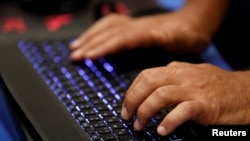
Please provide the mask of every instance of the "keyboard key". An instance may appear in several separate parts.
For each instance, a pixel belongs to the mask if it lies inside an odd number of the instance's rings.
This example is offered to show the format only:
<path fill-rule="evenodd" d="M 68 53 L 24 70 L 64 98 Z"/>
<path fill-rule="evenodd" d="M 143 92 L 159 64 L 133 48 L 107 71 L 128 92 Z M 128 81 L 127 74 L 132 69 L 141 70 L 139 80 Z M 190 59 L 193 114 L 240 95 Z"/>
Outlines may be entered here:
<path fill-rule="evenodd" d="M 115 129 L 114 131 L 118 136 L 125 135 L 129 135 L 130 134 L 126 129 L 122 128 L 123 129 Z"/>
<path fill-rule="evenodd" d="M 119 141 L 135 141 L 137 140 L 133 137 L 129 135 L 123 135 L 125 136 L 121 136 L 117 137 L 121 140 Z"/>
<path fill-rule="evenodd" d="M 93 122 L 91 123 L 94 128 L 101 127 L 106 127 L 106 124 L 102 121 L 95 121 L 97 122 Z"/>
<path fill-rule="evenodd" d="M 98 135 L 94 134 L 90 134 L 91 141 L 100 141 L 100 137 Z"/>
<path fill-rule="evenodd" d="M 119 123 L 112 123 L 108 125 L 113 129 L 120 129 L 124 128 L 123 124 Z"/>
<path fill-rule="evenodd" d="M 107 127 L 98 127 L 94 129 L 100 134 L 107 133 L 111 133 L 110 129 L 106 126 Z"/>
<path fill-rule="evenodd" d="M 132 81 L 129 75 L 123 72 L 122 73 L 117 71 L 114 65 L 105 59 L 94 61 L 86 59 L 78 63 L 72 63 L 69 58 L 70 50 L 68 49 L 69 41 L 47 41 L 43 42 L 21 41 L 18 44 L 21 50 L 33 66 L 34 68 L 48 86 L 54 93 L 60 102 L 64 105 L 66 109 L 89 136 L 92 141 L 109 140 L 134 141 L 135 140 L 145 141 L 150 140 L 179 140 L 190 139 L 188 135 L 196 135 L 197 132 L 190 125 L 187 129 L 181 128 L 184 130 L 177 130 L 172 134 L 166 137 L 159 136 L 156 131 L 157 126 L 166 114 L 164 113 L 157 115 L 147 125 L 144 131 L 135 131 L 133 127 L 133 120 L 127 121 L 123 120 L 120 116 L 122 103 L 127 89 Z"/>
<path fill-rule="evenodd" d="M 116 136 L 115 135 L 110 133 L 111 134 L 100 134 L 101 138 L 106 141 L 106 140 L 111 141 L 112 140 L 116 140 Z"/>

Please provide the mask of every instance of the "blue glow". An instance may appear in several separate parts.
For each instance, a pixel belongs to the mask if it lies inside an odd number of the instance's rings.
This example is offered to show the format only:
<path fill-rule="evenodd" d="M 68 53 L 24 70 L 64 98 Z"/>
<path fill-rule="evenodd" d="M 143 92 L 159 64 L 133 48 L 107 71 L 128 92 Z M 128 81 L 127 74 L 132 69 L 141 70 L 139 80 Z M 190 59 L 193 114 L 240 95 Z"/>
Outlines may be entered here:
<path fill-rule="evenodd" d="M 87 101 L 89 101 L 89 98 L 86 96 L 84 96 L 84 99 Z"/>
<path fill-rule="evenodd" d="M 186 0 L 157 0 L 157 1 L 160 5 L 162 7 L 169 10 L 176 10 L 180 8 L 184 5 L 185 1 Z"/>
<path fill-rule="evenodd" d="M 105 99 L 101 100 L 106 104 L 108 104 L 108 101 Z M 109 104 L 109 106 L 110 106 L 110 105 Z M 110 109 L 110 108 L 109 107 L 109 109 Z"/>
<path fill-rule="evenodd" d="M 97 95 L 101 98 L 103 98 L 104 97 L 102 93 L 100 92 L 98 92 Z"/>
<path fill-rule="evenodd" d="M 42 63 L 44 59 L 42 56 L 38 55 L 37 56 L 37 61 L 40 63 Z"/>
<path fill-rule="evenodd" d="M 48 45 L 45 47 L 45 49 L 47 52 L 51 52 L 52 51 L 52 47 Z"/>
<path fill-rule="evenodd" d="M 68 94 L 65 96 L 69 99 L 73 99 L 72 98 L 70 94 Z"/>
<path fill-rule="evenodd" d="M 79 106 L 76 106 L 76 110 L 78 111 L 82 111 L 81 110 Z"/>
<path fill-rule="evenodd" d="M 39 68 L 39 64 L 38 63 L 34 63 L 33 66 L 36 70 L 37 69 Z"/>
<path fill-rule="evenodd" d="M 78 73 L 82 76 L 86 73 L 82 70 L 78 70 Z"/>
<path fill-rule="evenodd" d="M 104 68 L 109 72 L 113 72 L 114 70 L 113 65 L 112 67 L 109 63 L 105 62 L 103 65 Z"/>
<path fill-rule="evenodd" d="M 107 88 L 111 88 L 112 87 L 110 83 L 106 82 L 105 85 Z"/>
<path fill-rule="evenodd" d="M 113 110 L 112 106 L 108 104 L 107 107 L 111 110 Z"/>
<path fill-rule="evenodd" d="M 110 88 L 110 92 L 113 94 L 117 93 L 116 92 L 113 88 Z"/>
<path fill-rule="evenodd" d="M 58 82 L 57 85 L 60 89 L 61 88 L 64 86 L 62 84 Z"/>
<path fill-rule="evenodd" d="M 62 67 L 61 70 L 62 73 L 66 73 L 67 71 L 68 70 L 64 67 Z"/>
<path fill-rule="evenodd" d="M 71 100 L 71 103 L 74 105 L 76 105 L 76 102 L 73 100 Z"/>
<path fill-rule="evenodd" d="M 56 63 L 60 62 L 61 58 L 60 56 L 55 56 L 57 57 L 53 57 L 55 58 L 53 59 L 55 63 Z"/>
<path fill-rule="evenodd" d="M 55 76 L 54 75 L 53 80 L 54 82 L 58 82 L 59 79 Z"/>
<path fill-rule="evenodd" d="M 121 100 L 121 97 L 117 94 L 115 94 L 115 98 L 118 100 Z"/>
<path fill-rule="evenodd" d="M 121 85 L 124 89 L 125 88 L 127 87 L 127 83 L 123 82 L 125 83 L 121 83 Z"/>
<path fill-rule="evenodd" d="M 71 75 L 68 71 L 65 76 L 69 79 L 71 78 Z"/>
<path fill-rule="evenodd" d="M 51 71 L 48 73 L 50 77 L 53 77 L 54 75 L 55 74 Z"/>
<path fill-rule="evenodd" d="M 45 82 L 49 85 L 51 82 L 49 79 L 46 79 Z"/>
<path fill-rule="evenodd" d="M 101 77 L 101 75 L 102 75 L 100 71 L 96 71 L 95 75 L 96 73 L 96 76 Z"/>
<path fill-rule="evenodd" d="M 89 79 L 88 75 L 85 74 L 82 76 L 85 81 L 88 81 Z"/>
<path fill-rule="evenodd" d="M 93 62 L 89 59 L 85 59 L 85 63 L 88 67 L 92 67 L 93 66 Z"/>
<path fill-rule="evenodd" d="M 25 44 L 23 40 L 20 40 L 18 43 L 18 47 L 20 48 L 24 48 Z"/>
<path fill-rule="evenodd" d="M 106 78 L 104 77 L 100 77 L 100 80 L 105 83 L 106 82 Z"/>
<path fill-rule="evenodd" d="M 34 46 L 31 50 L 32 53 L 36 53 L 37 52 L 37 48 L 35 47 Z"/>
<path fill-rule="evenodd" d="M 232 70 L 231 66 L 227 63 L 221 55 L 219 51 L 217 49 L 215 45 L 211 43 L 206 50 L 202 53 L 201 54 L 201 58 L 205 61 L 209 63 L 213 64 L 226 70 Z"/>
<path fill-rule="evenodd" d="M 88 85 L 91 87 L 95 86 L 93 85 L 95 84 L 91 81 L 88 81 Z"/>
<path fill-rule="evenodd" d="M 78 92 L 82 95 L 84 95 L 85 94 L 83 90 L 81 90 Z"/>

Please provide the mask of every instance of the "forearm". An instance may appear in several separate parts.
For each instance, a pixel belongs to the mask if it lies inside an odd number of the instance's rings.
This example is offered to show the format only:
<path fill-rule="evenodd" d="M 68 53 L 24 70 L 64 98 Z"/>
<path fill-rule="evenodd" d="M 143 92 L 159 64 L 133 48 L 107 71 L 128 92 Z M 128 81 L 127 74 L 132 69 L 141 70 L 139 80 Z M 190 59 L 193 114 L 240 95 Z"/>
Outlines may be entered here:
<path fill-rule="evenodd" d="M 181 10 L 180 8 L 180 10 L 188 15 L 200 25 L 204 25 L 204 29 L 206 30 L 208 34 L 212 35 L 216 32 L 220 25 L 222 21 L 229 6 L 231 0 L 187 0 L 185 4 Z"/>
<path fill-rule="evenodd" d="M 238 99 L 235 99 L 234 102 L 236 102 L 240 103 L 238 109 L 241 113 L 245 113 L 242 122 L 245 123 L 250 124 L 250 109 L 249 111 L 250 103 L 250 70 L 246 70 L 244 71 L 237 71 L 233 72 L 234 76 L 238 79 L 234 79 L 235 83 L 235 89 L 238 90 L 238 93 L 234 95 L 237 95 Z M 245 109 L 245 112 L 244 111 Z"/>

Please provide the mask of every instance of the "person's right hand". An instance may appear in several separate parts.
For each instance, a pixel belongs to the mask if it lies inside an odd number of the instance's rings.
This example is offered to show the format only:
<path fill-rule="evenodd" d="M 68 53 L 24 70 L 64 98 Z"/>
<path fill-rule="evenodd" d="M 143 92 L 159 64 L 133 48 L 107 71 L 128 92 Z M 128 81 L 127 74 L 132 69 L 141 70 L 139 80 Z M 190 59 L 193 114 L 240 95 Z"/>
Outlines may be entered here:
<path fill-rule="evenodd" d="M 160 135 L 164 136 L 169 134 L 186 121 L 192 120 L 203 125 L 220 124 L 224 125 L 237 124 L 250 124 L 250 109 L 249 111 L 250 103 L 250 90 L 249 85 L 250 71 L 233 71 L 235 72 L 226 71 L 213 65 L 204 63 L 200 64 L 193 64 L 181 62 L 173 62 L 165 66 L 147 69 L 141 72 L 135 79 L 127 91 L 125 97 L 122 107 L 121 114 L 122 118 L 126 120 L 132 119 L 135 114 L 134 128 L 137 130 L 143 130 L 150 119 L 152 117 L 162 109 L 173 108 L 164 118 L 158 126 L 157 130 Z"/>
<path fill-rule="evenodd" d="M 204 48 L 210 41 L 210 33 L 207 32 L 207 28 L 203 28 L 203 26 L 197 17 L 182 11 L 167 13 L 151 16 L 147 16 L 138 18 L 134 18 L 124 15 L 112 14 L 105 17 L 96 23 L 91 27 L 72 43 L 70 47 L 72 51 L 71 56 L 72 60 L 80 60 L 86 58 L 96 59 L 121 50 L 127 49 L 131 49 L 139 47 L 146 47 L 155 45 L 164 47 L 171 52 L 198 52 Z"/>

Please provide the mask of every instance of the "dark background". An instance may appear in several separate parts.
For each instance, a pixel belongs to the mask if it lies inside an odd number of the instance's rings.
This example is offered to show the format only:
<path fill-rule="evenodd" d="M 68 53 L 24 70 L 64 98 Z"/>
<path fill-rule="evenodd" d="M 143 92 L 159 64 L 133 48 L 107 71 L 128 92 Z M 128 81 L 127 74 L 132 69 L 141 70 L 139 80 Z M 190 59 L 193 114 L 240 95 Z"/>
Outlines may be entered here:
<path fill-rule="evenodd" d="M 99 18 L 96 13 L 98 10 L 98 4 L 105 2 L 123 2 L 129 9 L 131 14 L 147 14 L 161 11 L 162 10 L 156 0 L 143 0 L 143 2 L 130 0 L 96 0 L 35 0 L 41 2 L 39 3 L 31 3 L 27 4 L 27 0 L 0 0 L 0 46 L 14 46 L 19 39 L 33 39 L 37 40 L 46 39 L 58 39 L 75 37 L 80 35 L 85 30 L 95 21 Z M 247 69 L 250 65 L 250 59 L 249 55 L 250 41 L 250 4 L 249 0 L 232 0 L 232 3 L 228 13 L 222 26 L 214 38 L 213 42 L 219 51 L 230 65 L 235 69 Z M 56 20 L 67 17 L 71 19 L 70 23 L 62 24 L 58 30 L 54 31 L 49 31 L 45 24 L 45 20 L 50 16 L 58 16 L 54 19 Z M 6 32 L 6 21 L 11 19 L 18 20 L 24 23 L 26 27 L 25 31 L 21 32 L 12 27 L 13 23 L 9 25 L 11 29 Z M 28 0 L 33 2 L 34 0 Z M 71 3 L 67 2 L 71 1 Z"/>
<path fill-rule="evenodd" d="M 81 33 L 88 27 L 97 19 L 96 13 L 99 4 L 105 2 L 102 0 L 81 0 L 84 1 L 80 5 L 68 7 L 69 10 L 61 10 L 57 7 L 52 11 L 45 4 L 35 5 L 37 8 L 27 8 L 27 6 L 22 6 L 21 0 L 17 1 L 11 0 L 2 0 L 0 3 L 0 45 L 13 43 L 20 39 L 37 39 L 35 40 L 44 39 L 54 39 L 69 38 L 74 36 L 78 36 Z M 47 17 L 52 16 L 59 16 L 68 15 L 69 13 L 72 17 L 72 21 L 68 24 L 63 25 L 60 29 L 55 32 L 48 31 L 44 22 Z M 136 1 L 124 0 L 112 0 L 115 2 L 121 2 L 127 5 L 127 6 L 132 12 L 145 9 L 149 9 L 159 7 L 155 1 L 149 0 L 145 0 L 141 3 Z M 15 28 L 8 32 L 4 31 L 5 22 L 11 18 L 14 19 L 22 19 L 26 26 L 26 30 L 24 32 L 20 32 L 17 30 Z M 43 12 L 36 12 L 38 8 L 41 8 Z M 50 4 L 49 0 L 43 0 L 45 3 Z M 60 0 L 63 1 L 70 1 L 68 0 Z M 52 0 L 50 1 L 56 1 Z"/>
<path fill-rule="evenodd" d="M 40 3 L 36 5 L 25 5 L 22 0 L 0 0 L 0 46 L 16 46 L 17 41 L 21 39 L 43 40 L 66 39 L 78 36 L 99 18 L 97 13 L 98 9 L 98 4 L 105 0 L 90 0 L 86 1 L 82 0 L 80 4 L 75 5 L 71 3 L 67 7 L 65 11 L 60 8 L 61 4 L 58 7 L 52 3 L 60 2 L 68 0 L 43 0 L 44 3 Z M 250 66 L 249 47 L 250 49 L 250 38 L 249 34 L 250 28 L 250 4 L 250 0 L 232 0 L 233 2 L 226 17 L 222 27 L 215 36 L 213 41 L 217 48 L 223 56 L 231 65 L 234 69 L 245 69 Z M 162 10 L 158 4 L 153 0 L 130 0 L 112 0 L 115 2 L 121 2 L 127 5 L 132 15 L 143 15 L 143 10 L 145 15 L 151 13 L 144 11 L 158 12 L 162 12 Z M 56 22 L 58 23 L 68 21 L 62 25 L 56 30 L 49 30 L 45 24 L 46 19 L 51 18 L 51 16 L 55 17 L 49 22 Z M 4 130 L 0 129 L 0 140 L 4 139 Z M 4 113 L 0 107 L 0 112 Z M 56 7 L 53 9 L 51 11 L 51 7 Z M 40 7 L 43 10 L 39 10 Z"/>

